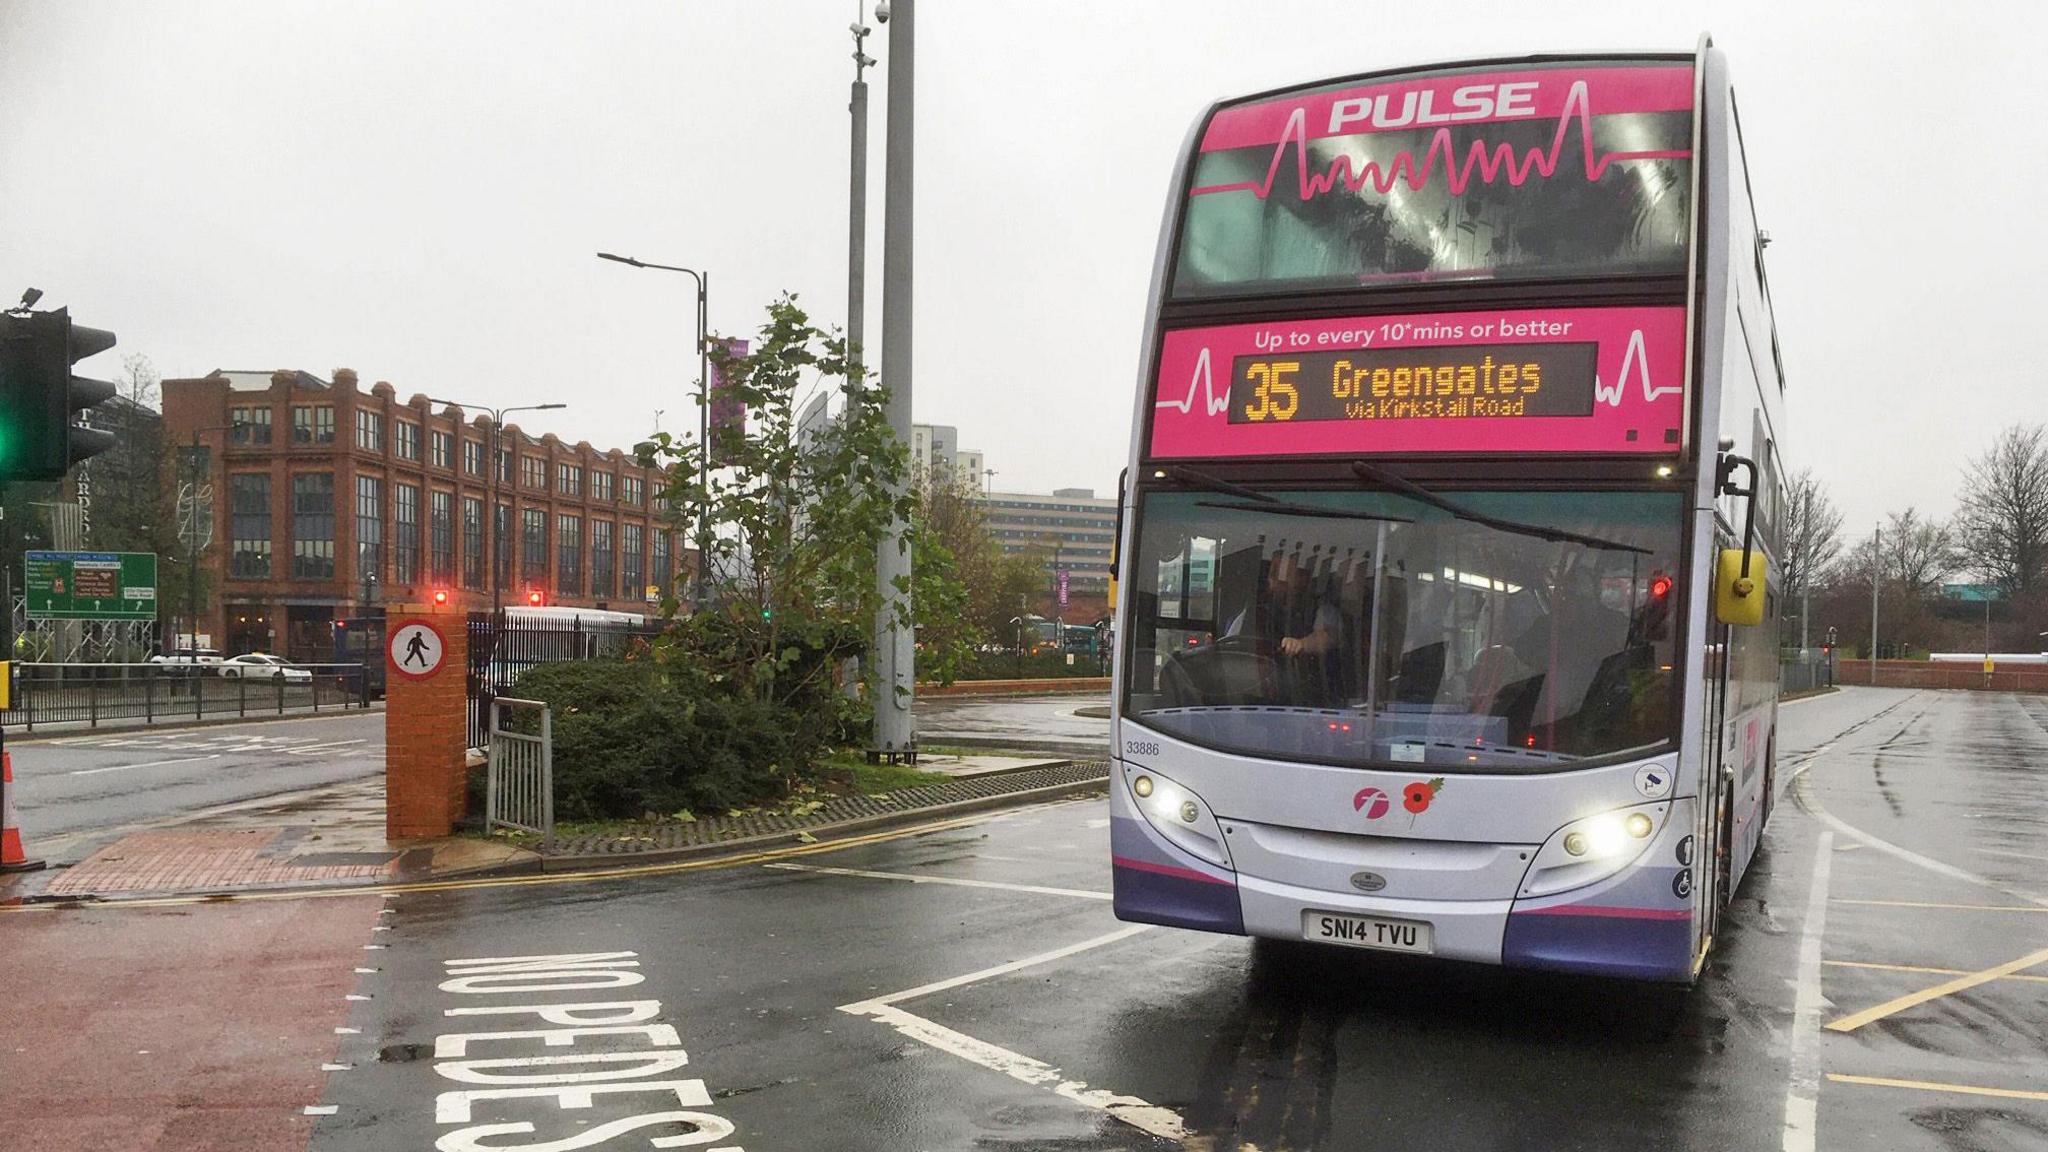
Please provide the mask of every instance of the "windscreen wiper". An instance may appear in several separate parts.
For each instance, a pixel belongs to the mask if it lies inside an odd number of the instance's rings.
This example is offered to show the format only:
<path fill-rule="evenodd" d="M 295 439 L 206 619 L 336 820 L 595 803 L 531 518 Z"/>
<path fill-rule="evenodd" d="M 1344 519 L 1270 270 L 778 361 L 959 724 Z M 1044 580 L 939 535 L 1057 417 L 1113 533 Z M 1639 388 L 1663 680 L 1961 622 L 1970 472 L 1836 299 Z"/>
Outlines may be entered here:
<path fill-rule="evenodd" d="M 1383 486 L 1419 502 L 1446 512 L 1457 518 L 1509 533 L 1529 536 L 1557 543 L 1574 543 L 1599 549 L 1652 555 L 1652 549 L 1560 529 L 1508 520 L 1477 512 L 1386 470 L 1364 461 L 1352 461 L 1352 470 L 1360 477 Z"/>
<path fill-rule="evenodd" d="M 1269 513 L 1280 516 L 1292 516 L 1409 524 L 1414 522 L 1414 518 L 1319 507 L 1276 500 L 1261 502 L 1222 502 L 1205 500 L 1196 502 L 1198 507 Z"/>
<path fill-rule="evenodd" d="M 1191 486 L 1264 504 L 1279 503 L 1277 497 L 1229 482 L 1185 466 L 1170 466 L 1166 470 L 1168 476 L 1178 482 Z"/>

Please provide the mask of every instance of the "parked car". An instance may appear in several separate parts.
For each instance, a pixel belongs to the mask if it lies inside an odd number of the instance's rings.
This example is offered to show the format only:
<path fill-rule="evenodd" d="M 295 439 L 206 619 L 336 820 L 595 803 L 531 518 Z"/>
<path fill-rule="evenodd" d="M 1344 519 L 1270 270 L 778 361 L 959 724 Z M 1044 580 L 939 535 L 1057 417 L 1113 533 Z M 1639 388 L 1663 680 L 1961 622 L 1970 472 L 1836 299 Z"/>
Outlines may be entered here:
<path fill-rule="evenodd" d="M 223 677 L 231 678 L 266 679 L 292 684 L 312 682 L 311 670 L 300 667 L 283 658 L 267 654 L 251 653 L 235 656 L 221 663 L 219 671 Z"/>
<path fill-rule="evenodd" d="M 224 663 L 221 653 L 217 650 L 206 648 L 195 649 L 181 648 L 167 654 L 159 654 L 149 658 L 149 663 L 166 666 L 184 666 L 197 665 L 212 671 L 218 671 L 218 667 Z"/>

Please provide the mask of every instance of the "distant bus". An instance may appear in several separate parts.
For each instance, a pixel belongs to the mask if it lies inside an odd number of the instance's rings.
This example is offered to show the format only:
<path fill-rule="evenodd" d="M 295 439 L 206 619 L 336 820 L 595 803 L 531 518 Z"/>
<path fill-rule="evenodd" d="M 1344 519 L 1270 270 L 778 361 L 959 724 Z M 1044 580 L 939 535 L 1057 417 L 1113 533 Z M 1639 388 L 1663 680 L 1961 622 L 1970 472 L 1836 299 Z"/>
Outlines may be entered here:
<path fill-rule="evenodd" d="M 1128 921 L 1686 984 L 1696 979 L 1759 840 L 1775 794 L 1777 555 L 1782 502 L 1783 375 L 1725 56 L 1703 38 L 1695 54 L 1513 58 L 1350 76 L 1216 104 L 1195 124 L 1176 173 L 1154 272 L 1120 535 L 1111 799 L 1114 911 Z"/>

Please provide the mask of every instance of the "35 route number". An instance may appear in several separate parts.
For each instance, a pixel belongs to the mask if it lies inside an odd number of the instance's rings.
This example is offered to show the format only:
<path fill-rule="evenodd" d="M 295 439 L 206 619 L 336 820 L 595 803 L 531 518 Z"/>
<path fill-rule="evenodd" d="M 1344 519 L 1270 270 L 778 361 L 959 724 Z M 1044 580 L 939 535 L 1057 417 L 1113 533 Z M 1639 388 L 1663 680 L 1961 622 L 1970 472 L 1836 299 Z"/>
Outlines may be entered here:
<path fill-rule="evenodd" d="M 1293 418 L 1299 407 L 1299 392 L 1292 378 L 1301 368 L 1300 361 L 1254 361 L 1246 366 L 1247 381 L 1255 385 L 1253 402 L 1246 405 L 1245 416 L 1250 421 L 1285 421 Z"/>

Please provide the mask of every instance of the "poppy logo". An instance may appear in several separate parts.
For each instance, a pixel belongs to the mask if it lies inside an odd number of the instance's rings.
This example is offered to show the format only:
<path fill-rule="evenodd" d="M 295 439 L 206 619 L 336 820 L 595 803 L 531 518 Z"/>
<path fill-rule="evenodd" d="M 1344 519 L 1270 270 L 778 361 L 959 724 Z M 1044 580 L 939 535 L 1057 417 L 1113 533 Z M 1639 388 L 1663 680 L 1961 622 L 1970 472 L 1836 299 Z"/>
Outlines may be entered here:
<path fill-rule="evenodd" d="M 1386 815 L 1390 809 L 1391 803 L 1389 796 L 1379 788 L 1367 787 L 1357 792 L 1353 799 L 1354 809 L 1363 813 L 1370 820 L 1377 820 Z"/>

